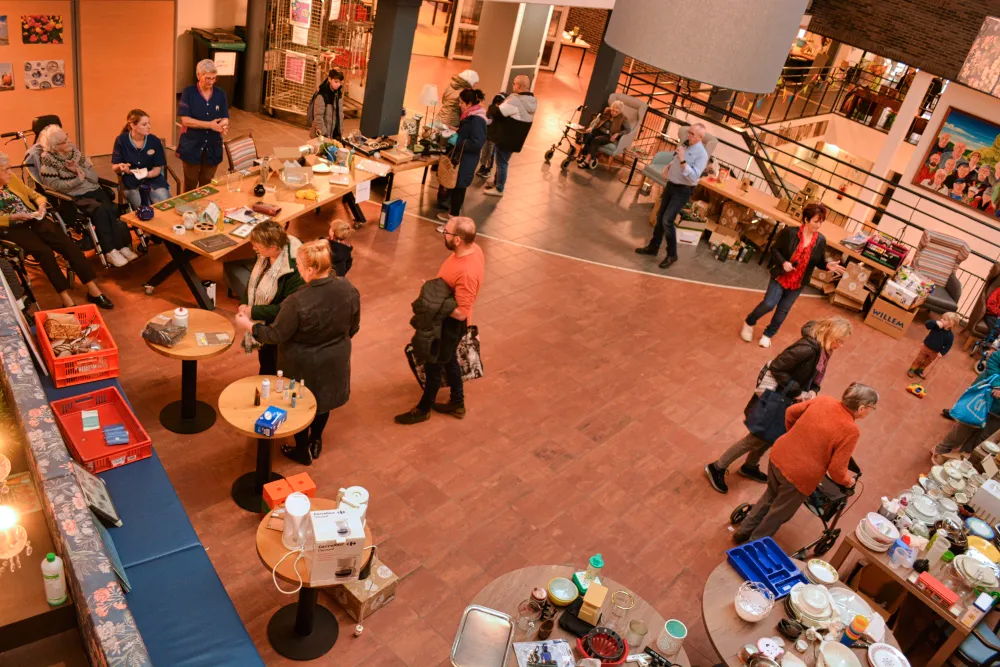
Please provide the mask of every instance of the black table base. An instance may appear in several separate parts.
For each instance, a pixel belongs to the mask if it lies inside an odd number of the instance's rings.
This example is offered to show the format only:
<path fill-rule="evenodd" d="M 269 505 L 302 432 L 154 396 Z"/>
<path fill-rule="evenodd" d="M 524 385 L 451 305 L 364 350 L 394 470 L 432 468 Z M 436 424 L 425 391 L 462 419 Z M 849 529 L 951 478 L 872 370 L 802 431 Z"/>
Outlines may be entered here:
<path fill-rule="evenodd" d="M 268 624 L 267 632 L 269 641 L 276 652 L 286 658 L 299 661 L 314 660 L 328 653 L 336 643 L 339 635 L 339 625 L 333 613 L 325 607 L 317 604 L 318 589 L 302 587 L 297 603 L 284 606 L 274 614 Z"/>
<path fill-rule="evenodd" d="M 263 488 L 264 484 L 284 478 L 282 475 L 272 472 L 271 452 L 272 440 L 258 439 L 257 444 L 257 463 L 255 471 L 240 476 L 233 484 L 231 490 L 231 496 L 239 507 L 250 512 L 259 513 L 263 511 Z"/>
<path fill-rule="evenodd" d="M 191 264 L 191 260 L 199 255 L 174 243 L 165 240 L 164 244 L 171 256 L 171 261 L 144 283 L 147 294 L 151 294 L 153 289 L 174 273 L 179 272 L 188 286 L 199 308 L 210 311 L 214 310 L 215 304 L 209 297 L 203 282 L 197 274 Z"/>
<path fill-rule="evenodd" d="M 197 400 L 197 360 L 182 360 L 181 400 L 171 403 L 164 407 L 160 414 L 160 421 L 163 426 L 174 433 L 183 434 L 193 434 L 200 433 L 210 428 L 216 422 L 216 411 L 211 405 Z"/>

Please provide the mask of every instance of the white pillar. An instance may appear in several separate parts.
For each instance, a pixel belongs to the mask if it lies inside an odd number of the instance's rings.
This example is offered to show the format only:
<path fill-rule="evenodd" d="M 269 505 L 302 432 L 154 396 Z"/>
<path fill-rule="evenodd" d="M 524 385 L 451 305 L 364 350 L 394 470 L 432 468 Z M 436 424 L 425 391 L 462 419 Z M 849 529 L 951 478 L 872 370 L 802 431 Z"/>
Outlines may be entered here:
<path fill-rule="evenodd" d="M 917 72 L 901 105 L 895 121 L 886 138 L 871 171 L 874 175 L 884 178 L 888 172 L 896 153 L 907 137 L 912 121 L 916 116 L 922 101 L 929 88 L 934 75 L 922 70 Z M 885 184 L 880 180 L 870 177 L 866 184 L 866 189 L 857 197 L 871 205 L 881 196 L 880 191 Z M 873 211 L 869 206 L 855 202 L 850 217 L 863 222 L 867 220 Z"/>

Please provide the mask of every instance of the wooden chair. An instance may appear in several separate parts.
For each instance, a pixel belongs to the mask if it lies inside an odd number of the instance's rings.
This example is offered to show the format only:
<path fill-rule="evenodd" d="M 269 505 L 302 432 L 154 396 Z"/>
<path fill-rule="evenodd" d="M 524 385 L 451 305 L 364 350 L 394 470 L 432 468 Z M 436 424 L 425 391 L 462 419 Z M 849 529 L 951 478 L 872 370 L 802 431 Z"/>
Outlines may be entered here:
<path fill-rule="evenodd" d="M 254 166 L 254 162 L 258 157 L 257 149 L 251 132 L 246 135 L 227 140 L 224 143 L 225 149 L 229 164 L 230 171 L 242 171 L 250 168 Z"/>

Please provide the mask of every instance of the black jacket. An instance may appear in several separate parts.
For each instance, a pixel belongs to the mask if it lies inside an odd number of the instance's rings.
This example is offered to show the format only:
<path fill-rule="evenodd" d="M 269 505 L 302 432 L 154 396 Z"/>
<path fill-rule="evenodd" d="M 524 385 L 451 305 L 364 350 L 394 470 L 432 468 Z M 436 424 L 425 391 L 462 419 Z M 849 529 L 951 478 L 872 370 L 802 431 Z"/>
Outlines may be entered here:
<path fill-rule="evenodd" d="M 351 268 L 353 263 L 352 253 L 353 248 L 350 244 L 338 241 L 328 239 L 330 247 L 333 267 L 334 271 L 338 277 L 345 277 Z"/>
<path fill-rule="evenodd" d="M 490 122 L 487 132 L 489 140 L 494 142 L 498 149 L 508 152 L 520 152 L 530 131 L 537 108 L 537 101 L 531 92 L 510 95 L 500 101 L 495 97 L 487 112 Z M 515 110 L 510 116 L 505 116 L 499 107 L 502 103 Z"/>
<path fill-rule="evenodd" d="M 772 278 L 776 278 L 784 274 L 783 263 L 791 260 L 799 244 L 798 228 L 785 227 L 772 244 L 771 255 L 770 274 Z M 817 267 L 825 267 L 826 263 L 825 257 L 826 247 L 825 237 L 817 232 L 817 238 L 810 256 L 808 265 L 803 276 L 802 286 L 808 285 L 813 270 Z"/>
<path fill-rule="evenodd" d="M 466 188 L 472 185 L 479 162 L 481 150 L 487 139 L 487 124 L 485 118 L 478 115 L 470 115 L 460 121 L 457 133 L 458 139 L 453 154 L 453 164 L 458 156 L 458 176 L 456 188 Z"/>
<path fill-rule="evenodd" d="M 775 357 L 770 363 L 769 368 L 778 385 L 777 392 L 782 392 L 787 388 L 787 397 L 796 398 L 801 394 L 810 390 L 819 392 L 820 386 L 815 380 L 816 371 L 822 352 L 821 344 L 811 334 L 815 322 L 808 322 L 801 330 L 802 337 Z M 747 416 L 751 413 L 759 398 L 755 394 L 744 409 Z"/>
<path fill-rule="evenodd" d="M 442 277 L 424 282 L 419 296 L 412 304 L 413 316 L 409 322 L 415 331 L 411 341 L 414 357 L 418 363 L 431 363 L 441 361 L 447 357 L 441 353 L 449 350 L 442 350 L 442 326 L 444 322 L 457 307 L 457 303 L 450 288 Z"/>

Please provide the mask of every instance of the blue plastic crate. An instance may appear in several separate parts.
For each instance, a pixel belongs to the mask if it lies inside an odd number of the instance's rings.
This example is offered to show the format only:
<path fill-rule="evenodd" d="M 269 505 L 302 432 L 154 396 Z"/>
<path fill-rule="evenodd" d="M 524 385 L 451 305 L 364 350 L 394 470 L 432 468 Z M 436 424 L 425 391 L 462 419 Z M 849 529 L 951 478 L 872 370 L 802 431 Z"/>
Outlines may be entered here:
<path fill-rule="evenodd" d="M 787 595 L 797 583 L 809 584 L 808 580 L 794 563 L 769 536 L 734 548 L 727 551 L 728 562 L 747 580 L 757 582 L 765 586 L 779 599 Z"/>

